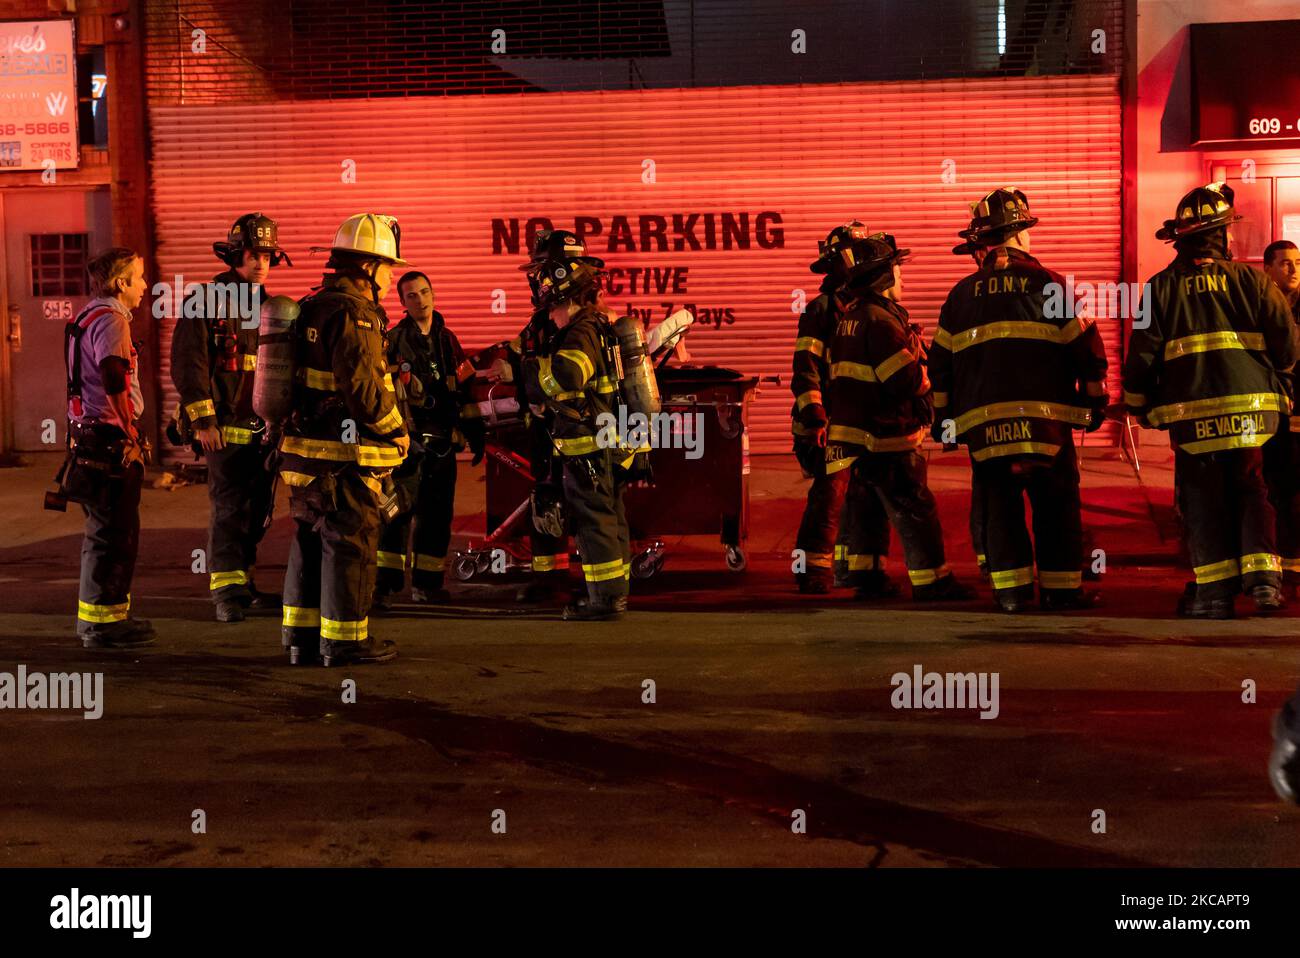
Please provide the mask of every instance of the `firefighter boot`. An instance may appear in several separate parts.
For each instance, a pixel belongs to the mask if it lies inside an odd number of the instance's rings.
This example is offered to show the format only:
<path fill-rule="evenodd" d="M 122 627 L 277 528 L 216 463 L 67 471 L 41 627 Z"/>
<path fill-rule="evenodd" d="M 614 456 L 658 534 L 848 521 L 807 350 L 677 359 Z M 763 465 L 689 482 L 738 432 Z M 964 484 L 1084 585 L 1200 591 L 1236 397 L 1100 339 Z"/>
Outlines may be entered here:
<path fill-rule="evenodd" d="M 619 596 L 605 599 L 594 603 L 584 596 L 564 607 L 562 617 L 564 621 L 614 621 L 621 620 L 627 612 L 627 596 Z"/>
<path fill-rule="evenodd" d="M 1200 596 L 1195 582 L 1188 582 L 1185 587 L 1184 593 L 1177 604 L 1177 614 L 1181 617 L 1191 618 L 1230 619 L 1235 617 L 1234 605 L 1232 596 L 1204 597 Z"/>
<path fill-rule="evenodd" d="M 150 621 L 142 619 L 129 618 L 108 629 L 82 634 L 80 638 L 84 649 L 90 650 L 103 649 L 121 649 L 136 648 L 152 645 L 157 637 Z"/>
<path fill-rule="evenodd" d="M 994 597 L 997 605 L 1001 611 L 1011 614 L 1016 614 L 1030 610 L 1033 597 L 1033 585 L 1028 585 L 994 590 Z"/>
<path fill-rule="evenodd" d="M 319 645 L 321 661 L 325 667 L 334 667 L 387 662 L 397 657 L 397 646 L 393 640 L 381 640 L 372 635 L 361 641 L 335 641 L 322 638 Z"/>
<path fill-rule="evenodd" d="M 1272 728 L 1273 746 L 1269 762 L 1269 779 L 1277 795 L 1283 800 L 1293 804 L 1300 804 L 1300 750 L 1286 727 L 1284 710 L 1275 715 Z"/>
<path fill-rule="evenodd" d="M 913 600 L 917 602 L 958 601 L 966 601 L 976 597 L 976 592 L 961 583 L 950 573 L 933 582 L 921 585 L 914 585 L 912 591 Z"/>
<path fill-rule="evenodd" d="M 282 628 L 282 646 L 287 656 L 290 665 L 311 665 L 318 664 L 320 660 L 320 641 L 318 632 L 309 632 L 295 628 Z"/>
<path fill-rule="evenodd" d="M 1254 586 L 1250 589 L 1249 593 L 1254 602 L 1259 613 L 1267 614 L 1281 610 L 1285 605 L 1281 589 L 1277 585 L 1262 583 Z"/>
<path fill-rule="evenodd" d="M 830 593 L 833 581 L 831 570 L 817 567 L 813 567 L 804 572 L 795 574 L 798 590 L 802 594 L 825 595 Z"/>
<path fill-rule="evenodd" d="M 215 603 L 214 615 L 217 622 L 226 623 L 234 623 L 244 621 L 244 605 L 232 597 L 225 599 L 218 599 Z"/>
<path fill-rule="evenodd" d="M 1084 610 L 1096 607 L 1100 604 L 1100 593 L 1096 590 L 1086 590 L 1079 588 L 1066 590 L 1061 589 L 1041 590 L 1040 601 L 1041 608 L 1048 612 L 1056 612 Z"/>
<path fill-rule="evenodd" d="M 857 573 L 858 584 L 854 594 L 854 599 L 860 601 L 867 601 L 886 600 L 896 598 L 901 594 L 898 586 L 883 570 L 872 569 Z"/>

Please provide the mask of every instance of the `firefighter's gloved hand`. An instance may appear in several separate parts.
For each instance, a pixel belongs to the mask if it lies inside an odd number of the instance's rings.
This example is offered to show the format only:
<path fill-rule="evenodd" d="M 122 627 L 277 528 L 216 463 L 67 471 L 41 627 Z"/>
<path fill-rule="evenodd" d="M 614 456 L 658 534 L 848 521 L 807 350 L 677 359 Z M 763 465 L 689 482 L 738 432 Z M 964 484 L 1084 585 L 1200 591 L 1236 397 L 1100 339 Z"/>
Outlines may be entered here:
<path fill-rule="evenodd" d="M 394 439 L 394 443 L 402 455 L 403 459 L 405 459 L 410 448 L 410 437 L 404 434 Z"/>

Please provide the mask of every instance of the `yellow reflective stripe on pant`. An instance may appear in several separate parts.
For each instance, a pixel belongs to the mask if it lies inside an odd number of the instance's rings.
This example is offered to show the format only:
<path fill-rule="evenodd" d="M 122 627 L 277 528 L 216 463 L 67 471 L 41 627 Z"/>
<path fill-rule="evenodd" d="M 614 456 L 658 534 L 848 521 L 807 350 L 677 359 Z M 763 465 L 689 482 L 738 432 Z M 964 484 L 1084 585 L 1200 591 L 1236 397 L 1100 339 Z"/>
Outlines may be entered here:
<path fill-rule="evenodd" d="M 377 565 L 382 568 L 394 569 L 400 571 L 404 571 L 406 567 L 406 555 L 381 550 L 376 553 L 377 561 Z"/>
<path fill-rule="evenodd" d="M 292 628 L 304 628 L 319 627 L 321 623 L 320 608 L 308 608 L 285 605 L 282 608 L 282 626 Z"/>
<path fill-rule="evenodd" d="M 1015 569 L 1000 571 L 990 571 L 991 582 L 994 589 L 1006 589 L 1032 585 L 1034 580 L 1034 571 L 1032 567 L 1023 567 Z"/>
<path fill-rule="evenodd" d="M 951 573 L 946 564 L 933 569 L 908 570 L 908 574 L 911 584 L 915 586 L 933 584 Z"/>
<path fill-rule="evenodd" d="M 1197 585 L 1211 583 L 1240 576 L 1240 567 L 1238 559 L 1235 558 L 1192 568 Z"/>
<path fill-rule="evenodd" d="M 215 572 L 210 573 L 210 591 L 215 591 L 233 585 L 248 585 L 249 578 L 246 570 L 234 570 L 236 571 Z"/>
<path fill-rule="evenodd" d="M 357 621 L 335 620 L 322 616 L 320 620 L 321 637 L 331 641 L 365 641 L 368 636 L 368 617 Z"/>
<path fill-rule="evenodd" d="M 414 568 L 419 571 L 442 572 L 445 570 L 445 557 L 439 557 L 417 553 L 415 556 Z"/>
<path fill-rule="evenodd" d="M 847 568 L 849 572 L 864 571 L 879 571 L 885 568 L 886 561 L 884 556 L 864 554 L 847 554 Z"/>
<path fill-rule="evenodd" d="M 622 559 L 618 559 L 603 563 L 589 564 L 584 563 L 582 567 L 585 580 L 589 582 L 598 582 L 623 577 L 625 573 L 625 565 Z"/>
<path fill-rule="evenodd" d="M 531 564 L 532 572 L 546 572 L 570 569 L 570 556 L 566 553 L 554 555 L 536 555 L 532 557 Z"/>
<path fill-rule="evenodd" d="M 1082 584 L 1082 573 L 1078 571 L 1053 572 L 1040 569 L 1038 575 L 1040 587 L 1044 589 L 1063 590 L 1080 588 Z"/>
<path fill-rule="evenodd" d="M 87 622 L 99 624 L 113 623 L 126 620 L 129 616 L 130 602 L 129 597 L 127 602 L 113 605 L 99 605 L 78 600 L 78 619 Z"/>
<path fill-rule="evenodd" d="M 1257 553 L 1240 556 L 1240 569 L 1242 575 L 1258 572 L 1269 572 L 1280 573 L 1283 567 L 1279 556 L 1265 553 Z"/>

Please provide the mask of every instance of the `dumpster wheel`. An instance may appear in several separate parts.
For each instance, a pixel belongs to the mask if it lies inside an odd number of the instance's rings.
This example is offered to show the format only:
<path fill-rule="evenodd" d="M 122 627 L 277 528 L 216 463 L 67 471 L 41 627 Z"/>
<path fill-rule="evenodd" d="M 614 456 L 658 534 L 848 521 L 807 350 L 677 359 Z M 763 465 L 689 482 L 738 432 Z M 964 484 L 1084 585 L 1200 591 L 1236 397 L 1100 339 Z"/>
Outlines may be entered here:
<path fill-rule="evenodd" d="M 747 562 L 745 554 L 739 546 L 731 545 L 726 547 L 725 559 L 727 567 L 730 571 L 737 572 L 743 571 L 746 568 Z"/>
<path fill-rule="evenodd" d="M 453 565 L 453 573 L 458 581 L 467 582 L 473 579 L 478 572 L 478 563 L 474 552 L 458 552 Z"/>
<path fill-rule="evenodd" d="M 631 576 L 643 580 L 651 578 L 662 569 L 665 559 L 665 550 L 664 543 L 656 541 L 655 543 L 638 554 L 633 559 L 631 565 Z"/>

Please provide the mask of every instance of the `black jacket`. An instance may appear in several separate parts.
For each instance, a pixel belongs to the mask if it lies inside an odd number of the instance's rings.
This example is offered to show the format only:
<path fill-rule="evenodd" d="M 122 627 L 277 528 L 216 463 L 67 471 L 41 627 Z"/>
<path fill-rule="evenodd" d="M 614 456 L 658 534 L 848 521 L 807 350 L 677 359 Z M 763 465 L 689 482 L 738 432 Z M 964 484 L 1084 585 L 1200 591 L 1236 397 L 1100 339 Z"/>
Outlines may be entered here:
<path fill-rule="evenodd" d="M 1003 456 L 1055 456 L 1065 444 L 1072 442 L 1072 430 L 1087 427 L 1094 411 L 1105 405 L 1104 382 L 1108 362 L 1092 317 L 1072 303 L 1068 311 L 1064 302 L 1065 279 L 1019 249 L 1002 247 L 987 254 L 979 270 L 963 279 L 951 291 L 943 306 L 929 356 L 936 421 L 953 420 L 958 440 L 967 445 L 975 462 Z"/>
<path fill-rule="evenodd" d="M 171 346 L 171 377 L 179 394 L 181 414 L 197 429 L 219 426 L 227 427 L 227 439 L 261 425 L 252 408 L 253 383 L 257 358 L 259 317 L 227 316 L 227 298 L 216 294 L 217 314 L 209 317 L 205 295 L 203 315 L 183 315 L 177 318 Z M 233 269 L 217 275 L 212 282 L 227 287 L 228 293 L 242 303 L 251 303 L 255 292 L 264 300 L 267 294 L 264 289 L 243 282 Z M 210 286 L 200 290 L 206 294 Z"/>
<path fill-rule="evenodd" d="M 475 372 L 456 336 L 446 325 L 442 315 L 434 310 L 429 335 L 422 333 L 417 323 L 408 315 L 387 332 L 387 362 L 393 375 L 418 379 L 420 389 L 411 390 L 410 412 L 417 432 L 451 444 L 456 449 L 464 448 L 467 439 L 477 449 L 483 428 L 468 390 Z"/>
<path fill-rule="evenodd" d="M 930 382 L 926 370 L 923 344 L 903 307 L 873 291 L 844 290 L 837 294 L 835 334 L 830 342 L 830 421 L 827 456 L 829 472 L 836 471 L 864 452 L 898 452 L 918 448 L 932 419 Z"/>
<path fill-rule="evenodd" d="M 1295 323 L 1285 297 L 1265 274 L 1245 264 L 1231 261 L 1222 249 L 1182 250 L 1168 266 L 1150 279 L 1149 326 L 1133 331 L 1123 373 L 1124 404 L 1147 424 L 1169 430 L 1172 444 L 1191 454 L 1260 446 L 1277 431 L 1280 416 L 1289 412 L 1291 403 L 1279 373 L 1294 365 L 1300 348 Z"/>

